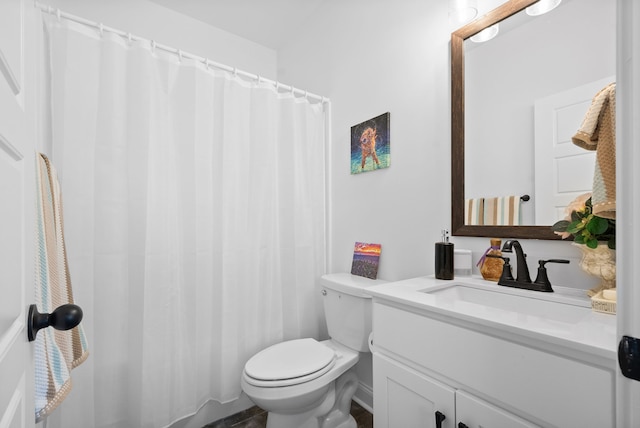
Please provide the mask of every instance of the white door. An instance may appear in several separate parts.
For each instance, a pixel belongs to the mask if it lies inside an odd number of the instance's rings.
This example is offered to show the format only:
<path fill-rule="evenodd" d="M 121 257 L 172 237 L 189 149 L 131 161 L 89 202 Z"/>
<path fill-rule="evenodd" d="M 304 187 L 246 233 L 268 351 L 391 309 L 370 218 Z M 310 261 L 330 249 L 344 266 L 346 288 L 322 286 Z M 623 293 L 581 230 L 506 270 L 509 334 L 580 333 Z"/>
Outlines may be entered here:
<path fill-rule="evenodd" d="M 535 126 L 535 225 L 552 224 L 564 217 L 564 208 L 576 197 L 592 190 L 595 161 L 595 151 L 588 151 L 573 144 L 571 138 L 580 127 L 596 93 L 610 83 L 615 81 L 615 75 L 546 97 L 542 99 L 536 100 L 534 116 Z"/>
<path fill-rule="evenodd" d="M 453 428 L 455 421 L 455 390 L 439 382 L 383 356 L 374 353 L 373 357 L 374 375 L 373 381 L 374 399 L 374 424 L 376 428 Z"/>
<path fill-rule="evenodd" d="M 34 203 L 34 157 L 35 123 L 33 63 L 33 21 L 35 14 L 33 3 L 25 0 L 0 0 L 0 7 L 0 428 L 34 427 L 33 374 L 32 347 L 27 339 L 26 326 L 27 308 L 34 298 L 33 287 L 32 238 Z"/>
<path fill-rule="evenodd" d="M 640 227 L 638 220 L 640 216 L 639 198 L 640 192 L 640 153 L 638 146 L 640 135 L 640 54 L 640 2 L 625 0 L 619 0 L 617 4 L 618 8 L 618 49 L 617 66 L 618 84 L 616 93 L 617 123 L 617 222 L 624 227 L 618 229 L 617 240 L 617 280 L 619 297 L 617 306 L 618 340 L 625 336 L 640 338 L 640 317 L 637 312 L 640 307 Z M 619 369 L 616 385 L 617 427 L 640 427 L 640 381 L 623 376 Z M 636 368 L 639 355 L 636 351 Z"/>

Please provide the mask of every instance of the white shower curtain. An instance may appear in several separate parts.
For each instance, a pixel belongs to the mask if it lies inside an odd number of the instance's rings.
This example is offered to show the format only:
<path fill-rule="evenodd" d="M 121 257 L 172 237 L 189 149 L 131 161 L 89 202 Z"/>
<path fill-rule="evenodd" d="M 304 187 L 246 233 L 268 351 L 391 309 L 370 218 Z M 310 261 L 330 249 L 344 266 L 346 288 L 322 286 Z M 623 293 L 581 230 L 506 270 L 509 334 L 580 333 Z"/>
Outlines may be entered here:
<path fill-rule="evenodd" d="M 148 42 L 131 42 L 117 35 L 63 19 L 46 16 L 44 54 L 49 67 L 49 118 L 52 161 L 58 168 L 64 196 L 65 230 L 76 302 L 84 308 L 86 333 L 91 353 L 87 363 L 77 370 L 70 398 L 62 405 L 60 427 L 162 427 L 193 413 L 208 400 L 225 402 L 236 399 L 241 392 L 239 378 L 246 359 L 267 345 L 287 339 L 320 335 L 321 303 L 315 285 L 324 268 L 324 159 L 325 115 L 322 104 L 279 93 L 271 85 L 245 81 L 226 72 L 209 70 L 202 63 L 152 48 Z"/>

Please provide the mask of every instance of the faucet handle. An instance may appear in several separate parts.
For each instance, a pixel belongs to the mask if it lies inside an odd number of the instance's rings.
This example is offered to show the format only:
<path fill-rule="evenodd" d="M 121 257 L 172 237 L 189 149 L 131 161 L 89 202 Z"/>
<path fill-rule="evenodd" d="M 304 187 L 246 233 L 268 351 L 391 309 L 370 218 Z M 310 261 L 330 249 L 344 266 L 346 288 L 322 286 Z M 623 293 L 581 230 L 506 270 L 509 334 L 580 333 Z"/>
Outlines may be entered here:
<path fill-rule="evenodd" d="M 539 265 L 543 267 L 547 263 L 552 263 L 569 264 L 570 262 L 569 260 L 563 259 L 551 259 L 547 260 L 539 260 Z"/>
<path fill-rule="evenodd" d="M 553 290 L 547 274 L 546 263 L 554 263 L 569 264 L 571 261 L 564 259 L 551 259 L 547 260 L 539 260 L 538 274 L 534 283 L 542 286 L 540 291 L 553 292 Z"/>

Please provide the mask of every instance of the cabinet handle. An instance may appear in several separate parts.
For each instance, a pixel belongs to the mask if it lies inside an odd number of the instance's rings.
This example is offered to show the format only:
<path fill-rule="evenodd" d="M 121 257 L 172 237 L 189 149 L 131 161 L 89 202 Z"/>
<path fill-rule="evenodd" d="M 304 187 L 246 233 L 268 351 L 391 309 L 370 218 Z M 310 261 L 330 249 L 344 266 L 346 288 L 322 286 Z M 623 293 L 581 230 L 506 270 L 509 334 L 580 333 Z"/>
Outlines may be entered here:
<path fill-rule="evenodd" d="M 435 414 L 435 416 L 436 428 L 442 428 L 442 420 L 443 422 L 446 418 L 446 416 L 442 413 L 440 411 L 436 411 Z"/>
<path fill-rule="evenodd" d="M 467 425 L 462 422 L 459 422 L 458 427 L 459 428 L 470 428 Z"/>

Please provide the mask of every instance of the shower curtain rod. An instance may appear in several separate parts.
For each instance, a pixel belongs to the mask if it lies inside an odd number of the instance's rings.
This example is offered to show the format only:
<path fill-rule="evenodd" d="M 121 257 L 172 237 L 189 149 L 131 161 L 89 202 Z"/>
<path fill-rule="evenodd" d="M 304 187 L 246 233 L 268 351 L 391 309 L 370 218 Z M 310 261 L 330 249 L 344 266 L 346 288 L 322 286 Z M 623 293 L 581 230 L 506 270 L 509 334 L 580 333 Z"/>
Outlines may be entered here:
<path fill-rule="evenodd" d="M 102 35 L 104 31 L 113 33 L 126 39 L 130 42 L 135 41 L 140 41 L 149 43 L 153 49 L 159 49 L 177 55 L 180 59 L 186 58 L 198 61 L 204 64 L 207 68 L 212 67 L 216 68 L 262 83 L 262 82 L 273 85 L 277 91 L 281 88 L 284 92 L 289 91 L 295 96 L 296 93 L 304 96 L 304 98 L 317 100 L 323 103 L 330 102 L 329 98 L 296 88 L 290 85 L 286 85 L 276 81 L 226 65 L 169 46 L 157 43 L 153 40 L 148 39 L 104 25 L 60 10 L 49 5 L 46 5 L 35 0 L 34 6 L 51 15 L 56 15 L 58 19 L 63 18 L 84 25 L 98 29 Z"/>

